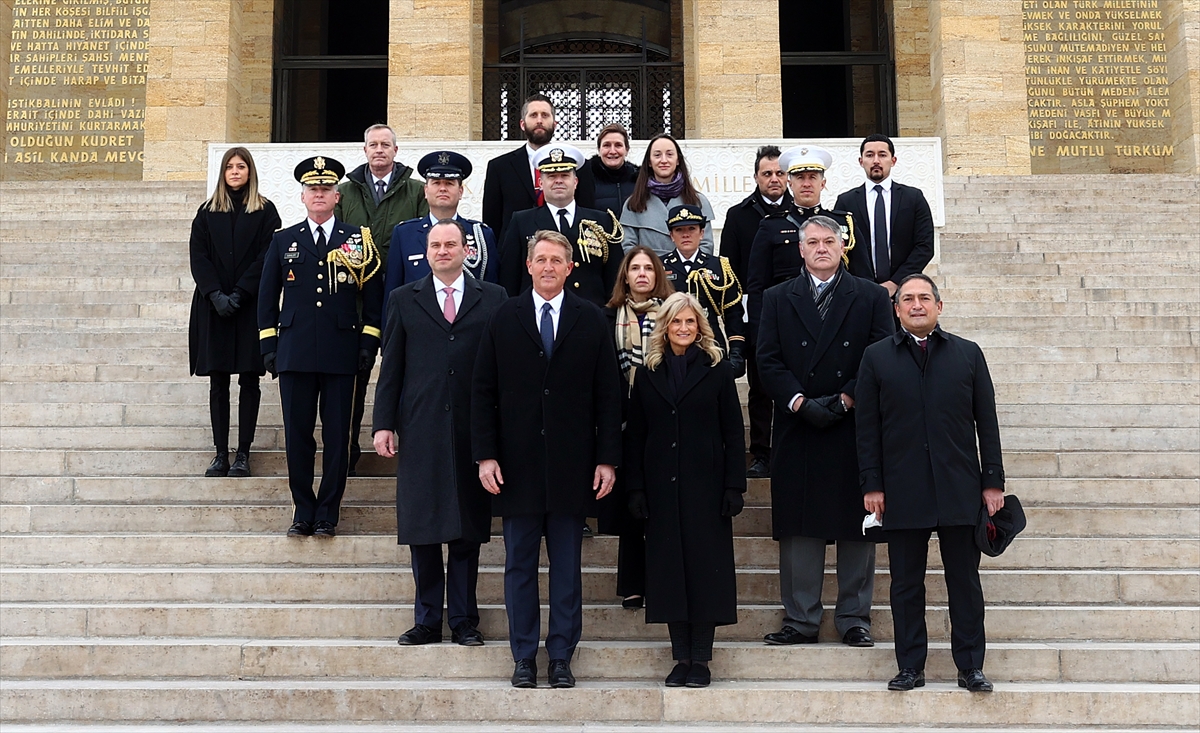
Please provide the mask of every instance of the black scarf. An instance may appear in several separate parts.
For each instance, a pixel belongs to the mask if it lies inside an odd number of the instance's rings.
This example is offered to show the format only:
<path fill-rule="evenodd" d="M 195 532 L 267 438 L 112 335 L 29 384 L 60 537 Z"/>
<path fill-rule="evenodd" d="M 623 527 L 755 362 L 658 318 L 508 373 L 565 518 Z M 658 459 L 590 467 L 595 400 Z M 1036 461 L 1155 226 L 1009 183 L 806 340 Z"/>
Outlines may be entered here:
<path fill-rule="evenodd" d="M 668 369 L 668 386 L 673 398 L 678 399 L 682 392 L 687 373 L 691 367 L 697 360 L 702 351 L 694 342 L 688 348 L 683 355 L 675 355 L 672 351 L 666 354 L 666 358 Z"/>
<path fill-rule="evenodd" d="M 604 183 L 617 184 L 631 181 L 637 177 L 637 168 L 630 163 L 626 162 L 616 169 L 608 168 L 599 156 L 591 158 L 590 165 L 595 179 Z"/>
<path fill-rule="evenodd" d="M 827 284 L 819 296 L 817 294 L 817 287 L 810 273 L 805 269 L 805 274 L 808 280 L 811 292 L 820 317 L 823 321 L 832 302 L 833 295 L 842 275 L 843 270 L 840 266 L 835 275 Z"/>
<path fill-rule="evenodd" d="M 236 227 L 236 222 L 239 214 L 244 212 L 247 197 L 248 185 L 244 185 L 239 190 L 227 189 L 228 194 L 232 204 L 231 211 L 231 221 L 233 226 Z"/>

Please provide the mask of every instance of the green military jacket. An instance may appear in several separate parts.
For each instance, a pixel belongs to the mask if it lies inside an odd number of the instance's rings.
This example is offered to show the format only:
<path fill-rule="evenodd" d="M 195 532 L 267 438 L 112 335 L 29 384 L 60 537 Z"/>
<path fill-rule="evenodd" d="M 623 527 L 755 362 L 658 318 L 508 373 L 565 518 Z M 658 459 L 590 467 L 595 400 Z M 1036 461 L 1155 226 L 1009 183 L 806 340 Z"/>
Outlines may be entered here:
<path fill-rule="evenodd" d="M 393 228 L 400 222 L 429 214 L 429 208 L 424 196 L 423 185 L 411 176 L 412 168 L 398 162 L 394 164 L 392 177 L 380 203 L 376 205 L 371 188 L 372 184 L 367 164 L 361 165 L 346 175 L 347 180 L 339 185 L 340 200 L 335 210 L 335 216 L 346 224 L 368 227 L 372 238 L 381 256 L 385 270 L 389 247 Z"/>

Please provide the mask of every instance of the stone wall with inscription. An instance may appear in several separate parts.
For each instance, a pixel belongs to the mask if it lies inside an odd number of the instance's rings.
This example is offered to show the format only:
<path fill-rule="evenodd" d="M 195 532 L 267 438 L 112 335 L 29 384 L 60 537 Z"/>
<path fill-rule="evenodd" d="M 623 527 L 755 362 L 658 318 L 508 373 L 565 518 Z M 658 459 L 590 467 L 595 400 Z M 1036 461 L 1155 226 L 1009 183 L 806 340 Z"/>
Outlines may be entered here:
<path fill-rule="evenodd" d="M 149 61 L 149 0 L 6 0 L 3 10 L 9 17 L 5 35 L 4 148 L 1 180 L 85 179 L 90 178 L 138 180 L 142 179 L 146 78 Z"/>
<path fill-rule="evenodd" d="M 1167 0 L 1023 0 L 1023 13 L 1031 166 L 1032 173 L 1142 173 L 1172 172 L 1175 168 L 1166 28 L 1163 17 Z"/>

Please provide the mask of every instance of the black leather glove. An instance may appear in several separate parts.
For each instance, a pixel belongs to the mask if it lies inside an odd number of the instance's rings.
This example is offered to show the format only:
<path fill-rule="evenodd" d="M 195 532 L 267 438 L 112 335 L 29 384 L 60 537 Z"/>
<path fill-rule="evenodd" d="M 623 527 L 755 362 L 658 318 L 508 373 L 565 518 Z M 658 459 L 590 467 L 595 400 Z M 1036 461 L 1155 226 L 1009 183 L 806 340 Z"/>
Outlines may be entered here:
<path fill-rule="evenodd" d="M 370 349 L 360 349 L 358 360 L 358 372 L 367 372 L 373 369 L 375 361 L 375 352 Z"/>
<path fill-rule="evenodd" d="M 649 518 L 649 513 L 647 497 L 645 491 L 630 491 L 627 495 L 627 505 L 631 514 L 638 519 L 644 520 Z"/>
<path fill-rule="evenodd" d="M 736 489 L 726 489 L 723 498 L 721 512 L 721 516 L 726 517 L 733 517 L 739 515 L 742 511 L 744 507 L 744 498 L 742 492 Z"/>
<path fill-rule="evenodd" d="M 840 393 L 828 396 L 812 398 L 806 396 L 796 414 L 810 425 L 819 429 L 825 429 L 840 421 L 845 414 L 845 410 L 841 405 Z"/>
<path fill-rule="evenodd" d="M 249 294 L 241 288 L 235 287 L 234 291 L 228 297 L 234 308 L 237 309 L 249 300 Z"/>
<path fill-rule="evenodd" d="M 746 359 L 744 355 L 744 347 L 742 342 L 730 342 L 728 357 L 729 364 L 733 370 L 735 378 L 740 378 L 746 373 Z"/>
<path fill-rule="evenodd" d="M 277 375 L 276 362 L 276 352 L 272 351 L 263 355 L 262 358 L 265 369 L 274 377 Z"/>
<path fill-rule="evenodd" d="M 211 293 L 209 297 L 215 309 L 220 317 L 229 317 L 235 312 L 236 307 L 232 302 L 229 296 L 218 290 Z"/>

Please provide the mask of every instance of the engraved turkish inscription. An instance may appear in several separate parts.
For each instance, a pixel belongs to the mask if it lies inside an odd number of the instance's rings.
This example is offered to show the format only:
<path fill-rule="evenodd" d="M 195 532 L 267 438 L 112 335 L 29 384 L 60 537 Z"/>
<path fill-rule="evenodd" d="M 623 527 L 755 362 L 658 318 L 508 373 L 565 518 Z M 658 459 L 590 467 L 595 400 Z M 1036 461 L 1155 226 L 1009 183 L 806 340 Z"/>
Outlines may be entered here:
<path fill-rule="evenodd" d="M 142 172 L 150 0 L 12 0 L 12 19 L 7 58 L 4 164 L 0 180 L 96 179 L 141 180 Z"/>
<path fill-rule="evenodd" d="M 1173 156 L 1166 35 L 1162 0 L 1022 0 L 1031 166 L 1032 173 L 1146 173 L 1171 171 Z"/>

